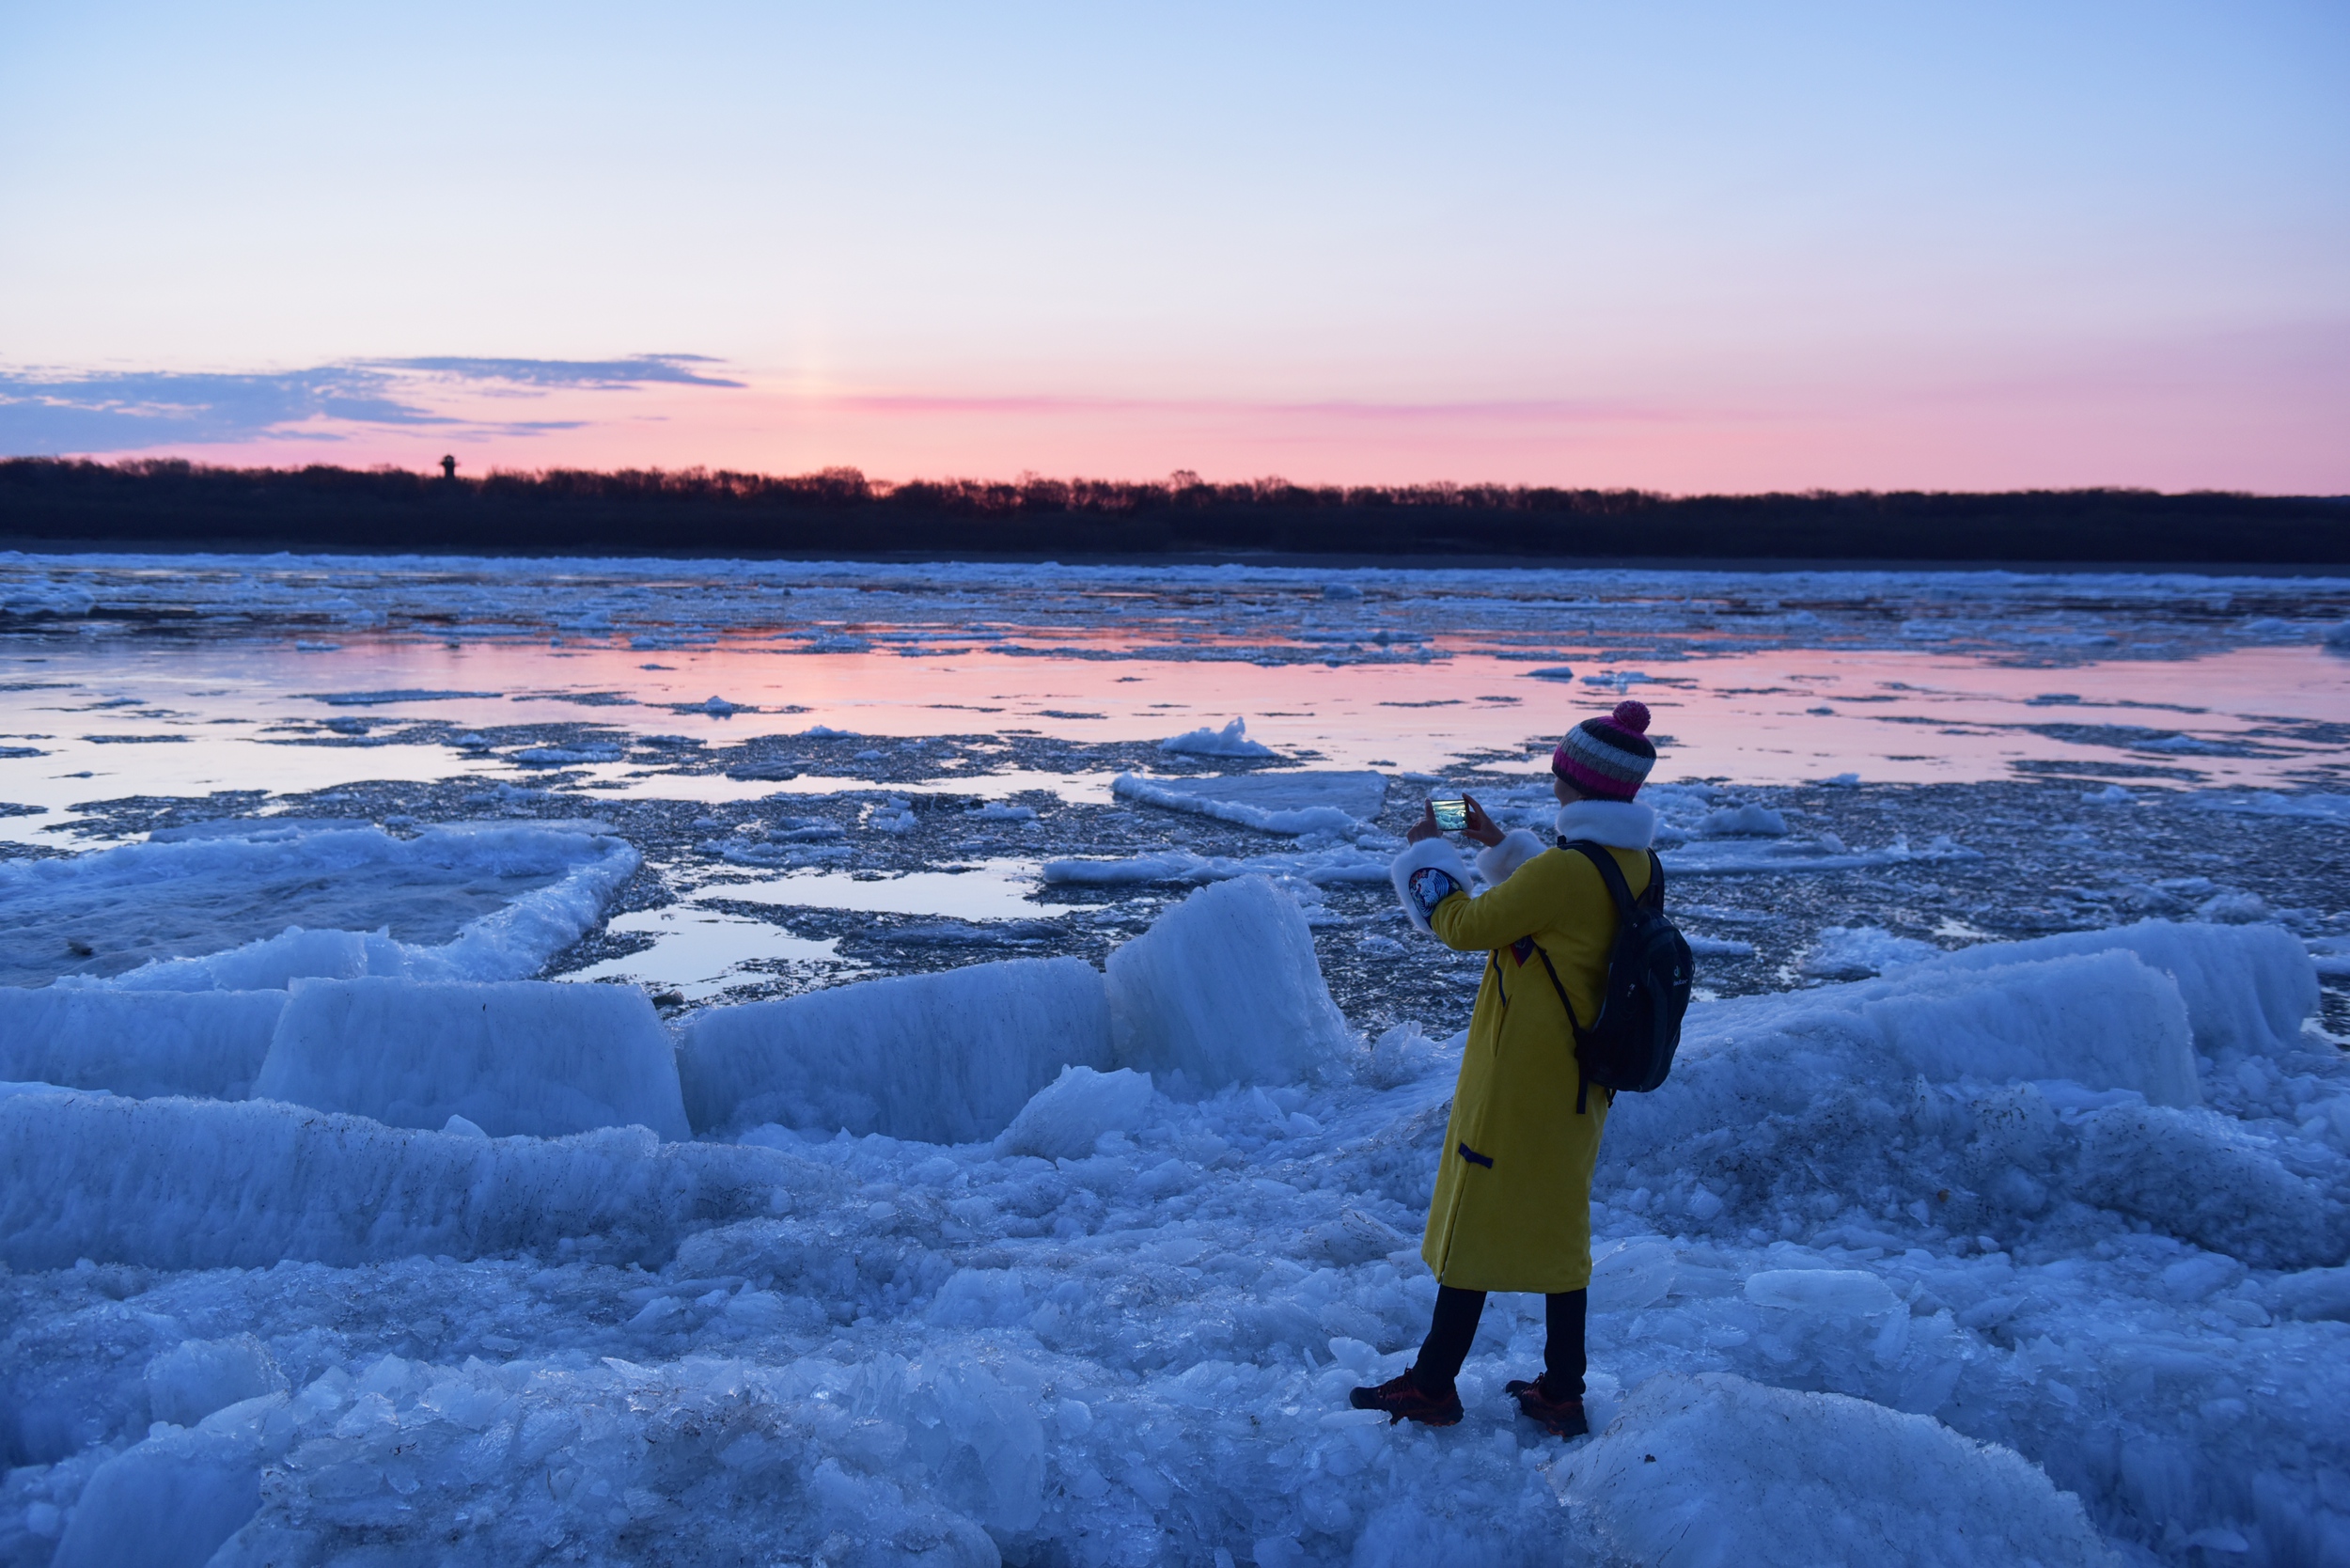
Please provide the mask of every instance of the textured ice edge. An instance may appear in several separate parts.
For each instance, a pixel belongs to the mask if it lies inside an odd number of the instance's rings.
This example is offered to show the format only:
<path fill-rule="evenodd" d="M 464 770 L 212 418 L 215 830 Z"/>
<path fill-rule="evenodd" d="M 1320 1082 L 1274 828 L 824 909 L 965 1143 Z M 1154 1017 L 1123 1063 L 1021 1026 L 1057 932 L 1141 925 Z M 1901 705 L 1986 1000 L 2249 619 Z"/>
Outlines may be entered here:
<path fill-rule="evenodd" d="M 190 991 L 282 989 L 296 976 L 352 979 L 368 976 L 423 980 L 497 980 L 527 978 L 594 926 L 617 891 L 642 863 L 637 850 L 621 839 L 602 834 L 553 832 L 534 826 L 437 829 L 492 858 L 515 850 L 562 853 L 575 862 L 555 882 L 462 925 L 450 942 L 433 947 L 405 943 L 384 932 L 310 931 L 293 925 L 281 933 L 202 957 L 157 960 L 113 978 L 59 977 L 57 986 L 109 989 Z M 371 829 L 308 835 L 302 844 L 325 858 L 338 852 L 375 848 L 386 837 Z M 201 844 L 131 846 L 133 850 L 202 853 L 220 846 Z M 70 868 L 75 862 L 39 862 Z"/>

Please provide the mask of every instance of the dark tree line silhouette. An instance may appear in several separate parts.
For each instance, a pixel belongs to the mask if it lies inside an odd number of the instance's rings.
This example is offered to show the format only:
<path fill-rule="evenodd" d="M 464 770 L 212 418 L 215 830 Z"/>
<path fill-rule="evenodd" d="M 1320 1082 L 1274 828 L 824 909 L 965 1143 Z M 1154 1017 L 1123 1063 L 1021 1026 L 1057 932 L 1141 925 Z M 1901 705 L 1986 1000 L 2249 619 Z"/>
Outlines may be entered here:
<path fill-rule="evenodd" d="M 1183 472 L 1165 481 L 1064 479 L 874 481 L 848 467 L 784 477 L 699 469 L 496 471 L 478 479 L 329 466 L 244 470 L 161 459 L 114 463 L 26 458 L 0 461 L 0 543 L 21 548 L 292 549 L 383 551 L 856 556 L 1306 555 L 1552 558 L 2305 565 L 2350 563 L 2350 499 L 2110 489 L 1994 493 L 1877 492 L 1671 496 L 1644 491 L 1489 485 L 1301 486 L 1277 478 L 1215 485 Z"/>

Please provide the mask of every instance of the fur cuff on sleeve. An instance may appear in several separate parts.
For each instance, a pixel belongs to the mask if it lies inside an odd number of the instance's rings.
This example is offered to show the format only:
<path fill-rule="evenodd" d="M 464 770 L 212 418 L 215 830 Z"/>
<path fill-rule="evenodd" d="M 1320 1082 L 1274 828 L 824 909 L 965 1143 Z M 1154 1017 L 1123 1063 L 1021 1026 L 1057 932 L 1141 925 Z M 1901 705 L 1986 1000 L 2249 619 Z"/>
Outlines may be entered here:
<path fill-rule="evenodd" d="M 1459 891 L 1466 892 L 1470 885 L 1469 872 L 1451 845 L 1440 837 L 1409 845 L 1391 864 L 1391 883 L 1407 916 L 1419 930 L 1433 935 L 1426 913 L 1415 897 L 1411 884 L 1415 872 L 1431 871 L 1449 879 Z"/>
<path fill-rule="evenodd" d="M 1547 847 L 1539 836 L 1526 828 L 1510 831 L 1497 844 L 1482 849 L 1475 858 L 1475 870 L 1490 885 L 1497 885 L 1506 880 L 1521 866 L 1544 851 Z"/>

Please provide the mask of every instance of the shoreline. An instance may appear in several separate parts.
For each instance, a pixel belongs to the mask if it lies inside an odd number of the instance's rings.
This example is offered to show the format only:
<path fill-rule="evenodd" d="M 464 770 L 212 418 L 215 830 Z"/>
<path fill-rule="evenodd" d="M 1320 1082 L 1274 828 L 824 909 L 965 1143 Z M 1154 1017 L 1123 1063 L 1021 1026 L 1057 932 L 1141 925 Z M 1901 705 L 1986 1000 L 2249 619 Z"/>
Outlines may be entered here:
<path fill-rule="evenodd" d="M 1283 570 L 1724 572 L 1760 575 L 1819 572 L 2004 573 L 2056 576 L 2188 576 L 2350 580 L 2350 562 L 2271 562 L 1866 557 L 1561 556 L 1428 552 L 1171 551 L 1167 552 L 774 550 L 476 547 L 459 550 L 343 543 L 303 545 L 265 539 L 196 542 L 183 540 L 132 541 L 38 538 L 0 533 L 0 554 L 30 557 L 351 557 L 354 559 L 740 561 L 870 565 L 896 568 L 929 564 L 960 565 L 1167 568 L 1233 566 Z"/>

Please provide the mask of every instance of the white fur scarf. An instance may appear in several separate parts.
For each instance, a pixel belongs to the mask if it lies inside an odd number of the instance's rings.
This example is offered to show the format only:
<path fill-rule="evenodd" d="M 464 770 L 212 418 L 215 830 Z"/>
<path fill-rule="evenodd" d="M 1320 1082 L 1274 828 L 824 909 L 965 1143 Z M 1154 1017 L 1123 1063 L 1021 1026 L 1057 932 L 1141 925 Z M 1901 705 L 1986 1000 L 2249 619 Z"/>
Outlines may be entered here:
<path fill-rule="evenodd" d="M 1636 803 L 1587 800 L 1566 805 L 1556 814 L 1555 828 L 1559 841 L 1589 839 L 1607 846 L 1628 849 L 1646 849 L 1653 843 L 1657 817 L 1652 808 Z M 1482 850 L 1476 857 L 1476 869 L 1490 886 L 1507 880 L 1521 866 L 1552 846 L 1531 831 L 1524 828 L 1510 831 L 1499 843 Z"/>
<path fill-rule="evenodd" d="M 1607 847 L 1633 850 L 1650 849 L 1653 841 L 1658 816 L 1653 808 L 1635 801 L 1581 800 L 1562 807 L 1555 817 L 1555 829 L 1560 841 L 1590 839 Z"/>

